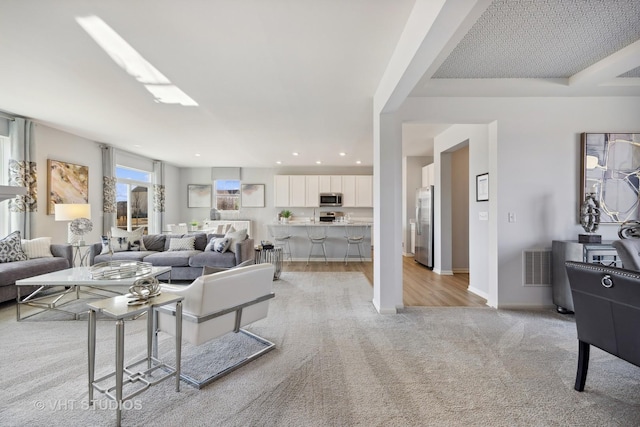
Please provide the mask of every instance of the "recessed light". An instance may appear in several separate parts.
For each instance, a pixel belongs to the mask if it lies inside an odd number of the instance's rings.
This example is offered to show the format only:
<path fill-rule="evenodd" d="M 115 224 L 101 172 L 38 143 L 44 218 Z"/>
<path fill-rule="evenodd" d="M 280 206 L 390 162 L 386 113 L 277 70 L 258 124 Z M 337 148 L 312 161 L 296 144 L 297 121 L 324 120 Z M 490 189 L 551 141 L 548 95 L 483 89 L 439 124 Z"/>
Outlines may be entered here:
<path fill-rule="evenodd" d="M 340 152 L 339 155 L 344 157 L 345 155 L 346 157 L 346 153 L 344 152 Z"/>
<path fill-rule="evenodd" d="M 319 161 L 314 162 L 317 164 L 321 164 L 323 162 Z"/>
<path fill-rule="evenodd" d="M 136 148 L 141 148 L 141 145 L 139 144 L 134 144 L 133 147 Z"/>
<path fill-rule="evenodd" d="M 361 162 L 362 161 L 358 160 L 357 159 L 356 164 L 361 164 Z"/>
<path fill-rule="evenodd" d="M 293 156 L 297 156 L 300 154 L 297 152 L 293 152 L 292 154 Z"/>
<path fill-rule="evenodd" d="M 195 155 L 196 157 L 200 157 L 202 155 L 200 153 L 196 153 Z"/>
<path fill-rule="evenodd" d="M 280 161 L 276 161 L 276 164 L 282 164 L 282 162 Z"/>

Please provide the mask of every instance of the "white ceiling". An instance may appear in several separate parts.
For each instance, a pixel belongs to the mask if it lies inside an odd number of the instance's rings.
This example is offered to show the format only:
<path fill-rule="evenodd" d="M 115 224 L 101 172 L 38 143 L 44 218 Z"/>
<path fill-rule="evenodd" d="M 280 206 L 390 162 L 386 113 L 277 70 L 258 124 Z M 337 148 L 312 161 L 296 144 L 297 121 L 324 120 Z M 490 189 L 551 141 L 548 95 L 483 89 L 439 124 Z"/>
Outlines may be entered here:
<path fill-rule="evenodd" d="M 414 0 L 150 0 L 120 1 L 88 0 L 1 0 L 0 5 L 0 110 L 24 116 L 95 141 L 104 142 L 181 166 L 217 166 L 272 167 L 279 159 L 283 166 L 314 166 L 318 159 L 325 165 L 346 166 L 361 160 L 363 165 L 372 165 L 372 98 L 413 6 Z M 411 96 L 535 96 L 640 95 L 640 2 L 636 0 L 501 0 L 486 2 L 487 8 L 475 25 L 459 30 L 458 44 L 450 43 L 413 91 Z M 122 70 L 76 23 L 75 17 L 98 15 L 159 71 L 199 104 L 196 108 L 157 103 L 138 81 Z M 402 129 L 405 155 L 429 155 L 433 138 L 447 126 L 414 124 Z"/>

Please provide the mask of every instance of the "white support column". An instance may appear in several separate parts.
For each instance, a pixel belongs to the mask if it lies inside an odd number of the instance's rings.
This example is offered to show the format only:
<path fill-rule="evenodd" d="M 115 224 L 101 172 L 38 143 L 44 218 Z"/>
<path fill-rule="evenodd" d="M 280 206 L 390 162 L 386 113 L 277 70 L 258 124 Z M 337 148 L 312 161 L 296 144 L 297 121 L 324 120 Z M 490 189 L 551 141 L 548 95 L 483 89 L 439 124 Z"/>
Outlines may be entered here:
<path fill-rule="evenodd" d="M 374 119 L 374 241 L 374 294 L 373 303 L 380 314 L 395 314 L 398 308 L 403 308 L 402 293 L 402 195 L 400 190 L 402 186 L 402 129 L 394 114 L 375 114 Z"/>

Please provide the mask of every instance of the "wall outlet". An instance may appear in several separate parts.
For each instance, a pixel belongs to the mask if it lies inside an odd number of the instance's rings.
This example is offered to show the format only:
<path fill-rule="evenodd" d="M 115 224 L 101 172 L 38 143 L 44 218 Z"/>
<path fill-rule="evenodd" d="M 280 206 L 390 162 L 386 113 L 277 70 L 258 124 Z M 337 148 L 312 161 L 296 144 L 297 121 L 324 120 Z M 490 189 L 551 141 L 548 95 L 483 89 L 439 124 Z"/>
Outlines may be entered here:
<path fill-rule="evenodd" d="M 509 212 L 508 215 L 508 222 L 513 223 L 517 222 L 516 221 L 516 214 L 513 212 Z"/>

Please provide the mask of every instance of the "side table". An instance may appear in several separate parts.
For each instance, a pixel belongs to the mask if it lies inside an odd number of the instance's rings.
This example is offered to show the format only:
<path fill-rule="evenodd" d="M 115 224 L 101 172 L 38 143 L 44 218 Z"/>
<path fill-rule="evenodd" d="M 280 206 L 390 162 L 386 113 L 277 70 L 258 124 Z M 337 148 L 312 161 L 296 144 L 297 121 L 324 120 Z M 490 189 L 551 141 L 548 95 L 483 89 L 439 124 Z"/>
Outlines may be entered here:
<path fill-rule="evenodd" d="M 90 250 L 91 245 L 85 244 L 79 244 L 76 243 L 72 244 L 73 252 L 73 265 L 69 267 L 84 267 L 88 266 L 88 257 Z"/>
<path fill-rule="evenodd" d="M 283 253 L 283 248 L 279 246 L 276 246 L 270 249 L 265 249 L 260 246 L 255 248 L 255 264 L 266 263 L 270 263 L 274 265 L 274 280 L 278 280 L 280 276 L 282 271 Z"/>
<path fill-rule="evenodd" d="M 88 335 L 88 369 L 89 405 L 93 405 L 93 393 L 94 389 L 102 393 L 108 398 L 117 402 L 117 425 L 120 426 L 123 406 L 123 402 L 132 398 L 148 388 L 175 375 L 176 381 L 176 392 L 180 387 L 181 341 L 182 335 L 182 301 L 184 297 L 169 293 L 163 293 L 140 305 L 129 305 L 130 298 L 124 295 L 88 303 L 89 310 Z M 95 369 L 96 324 L 96 316 L 98 312 L 116 320 L 116 356 L 115 371 L 98 379 L 94 379 Z M 153 336 L 157 323 L 157 312 L 155 308 L 175 303 L 176 319 L 175 351 L 176 355 L 175 367 L 171 367 L 153 356 L 152 351 Z M 147 357 L 124 366 L 124 320 L 133 318 L 147 313 Z M 123 397 L 123 384 L 139 383 L 143 386 Z M 103 387 L 99 383 L 115 375 L 115 386 L 109 387 Z M 152 379 L 149 374 L 159 369 L 166 371 L 165 375 Z M 141 370 L 132 368 L 146 362 L 146 369 Z"/>

